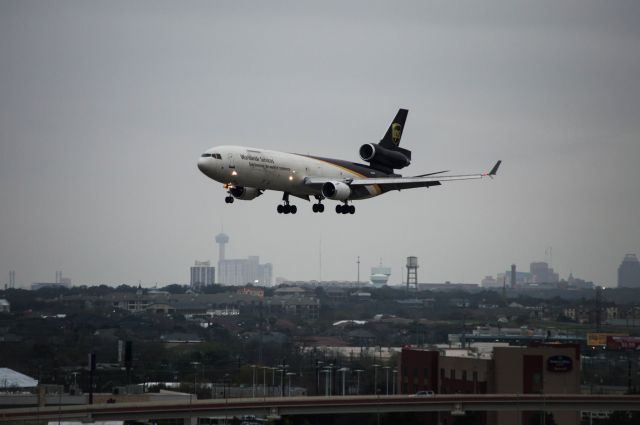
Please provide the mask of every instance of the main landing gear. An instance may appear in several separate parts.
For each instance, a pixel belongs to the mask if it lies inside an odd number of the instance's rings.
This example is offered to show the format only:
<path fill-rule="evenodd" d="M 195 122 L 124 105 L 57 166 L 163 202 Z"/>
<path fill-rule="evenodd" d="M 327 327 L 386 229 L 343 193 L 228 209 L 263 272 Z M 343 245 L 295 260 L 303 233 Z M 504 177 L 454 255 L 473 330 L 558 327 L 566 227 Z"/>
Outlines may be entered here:
<path fill-rule="evenodd" d="M 297 212 L 297 207 L 294 205 L 290 205 L 289 202 L 289 193 L 285 192 L 283 195 L 283 199 L 284 203 L 277 206 L 277 212 L 280 214 L 284 213 L 285 214 L 296 214 Z"/>
<path fill-rule="evenodd" d="M 355 206 L 351 205 L 348 205 L 346 201 L 343 205 L 338 204 L 335 209 L 336 213 L 341 214 L 355 214 Z"/>
<path fill-rule="evenodd" d="M 318 201 L 318 203 L 312 205 L 312 211 L 315 213 L 320 213 L 324 212 L 324 206 L 321 202 L 322 198 L 320 196 L 316 196 L 316 198 Z"/>

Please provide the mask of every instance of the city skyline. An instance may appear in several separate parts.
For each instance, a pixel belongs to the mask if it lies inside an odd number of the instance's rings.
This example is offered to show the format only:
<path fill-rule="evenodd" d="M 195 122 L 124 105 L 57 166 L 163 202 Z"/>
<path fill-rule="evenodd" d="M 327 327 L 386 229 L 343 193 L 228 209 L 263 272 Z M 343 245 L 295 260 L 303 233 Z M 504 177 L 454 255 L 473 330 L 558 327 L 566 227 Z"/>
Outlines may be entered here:
<path fill-rule="evenodd" d="M 514 263 L 522 265 L 543 260 L 546 248 L 553 246 L 553 269 L 562 276 L 572 274 L 595 283 L 616 286 L 618 265 L 626 253 L 640 253 L 637 184 L 640 179 L 640 85 L 640 4 L 634 2 L 548 1 L 513 4 L 496 0 L 458 4 L 407 1 L 399 5 L 382 2 L 286 4 L 135 2 L 116 1 L 103 4 L 72 1 L 50 3 L 0 2 L 0 281 L 5 283 L 13 269 L 18 286 L 54 279 L 54 271 L 64 270 L 75 284 L 142 281 L 146 286 L 185 281 L 185 270 L 196 259 L 215 259 L 214 236 L 221 226 L 235 238 L 230 259 L 259 254 L 277 267 L 276 275 L 293 280 L 356 280 L 356 256 L 365 271 L 383 258 L 397 282 L 407 256 L 419 257 L 421 282 L 475 282 Z M 472 182 L 392 193 L 358 204 L 355 216 L 312 213 L 310 204 L 296 198 L 297 216 L 277 215 L 280 194 L 266 193 L 254 200 L 224 204 L 225 189 L 202 176 L 195 164 L 200 154 L 214 145 L 235 144 L 357 161 L 360 144 L 379 141 L 397 108 L 409 108 L 402 144 L 414 154 L 404 176 L 440 171 L 485 173 L 497 159 L 503 159 L 499 177 L 490 182 Z"/>
<path fill-rule="evenodd" d="M 565 276 L 555 272 L 550 263 L 543 261 L 529 261 L 529 267 L 542 266 L 554 277 L 550 279 L 535 279 L 535 272 L 522 272 L 528 268 L 517 268 L 518 280 L 528 278 L 533 280 L 520 283 L 549 283 L 566 282 L 577 278 L 588 282 L 592 282 L 587 278 L 577 276 L 571 271 Z M 457 283 L 476 284 L 481 288 L 503 287 L 503 278 L 509 288 L 511 286 L 509 269 L 503 272 L 499 271 L 493 274 L 488 274 L 473 280 L 459 281 L 448 279 L 437 281 L 419 279 L 419 283 Z M 401 286 L 405 284 L 406 278 L 406 266 L 386 267 L 379 258 L 377 262 L 373 262 L 370 267 L 364 266 L 359 272 L 356 267 L 356 274 L 360 274 L 360 282 L 367 283 L 370 276 L 366 270 L 374 270 L 382 267 L 390 269 L 390 274 L 395 277 L 388 281 L 388 286 Z M 242 262 L 255 260 L 257 266 L 260 255 L 249 255 L 244 258 L 234 259 L 220 258 L 220 246 L 227 244 L 230 238 L 225 234 L 217 234 L 218 237 L 223 236 L 227 239 L 223 245 L 218 242 L 218 259 L 217 263 L 213 260 L 195 260 L 196 268 L 205 266 L 215 270 L 215 283 L 232 286 L 243 285 L 237 281 L 230 284 L 218 281 L 218 268 L 223 261 Z M 165 284 L 181 284 L 193 286 L 193 279 L 194 267 L 192 264 L 190 281 L 184 280 L 157 282 L 145 282 L 141 280 L 128 282 L 75 282 L 76 285 L 95 284 L 104 284 L 111 285 L 128 284 L 142 285 L 142 287 L 153 287 Z M 308 279 L 290 279 L 285 276 L 273 275 L 273 282 L 266 284 L 260 282 L 259 286 L 278 286 L 277 280 L 292 282 L 311 281 L 326 282 L 355 282 L 356 280 L 348 277 L 331 279 L 312 278 Z M 70 278 L 63 278 L 64 282 L 58 282 L 58 276 L 63 272 L 55 271 L 56 279 L 50 281 L 45 279 L 28 283 L 20 282 L 13 287 L 19 288 L 27 288 L 38 282 L 63 283 L 67 286 L 72 286 Z M 635 254 L 629 252 L 620 263 L 619 268 L 632 255 L 635 259 Z M 619 287 L 619 281 L 605 287 Z M 0 280 L 0 284 L 10 283 L 11 275 L 8 281 Z M 361 263 L 360 257 L 356 257 L 355 264 Z M 592 283 L 597 286 L 603 286 L 597 282 Z M 270 262 L 259 267 L 267 265 L 273 267 Z M 15 271 L 11 271 L 13 277 L 15 280 Z M 212 263 L 218 265 L 214 267 L 209 267 Z M 252 284 L 252 280 L 245 283 Z M 225 247 L 223 254 L 227 252 Z"/>

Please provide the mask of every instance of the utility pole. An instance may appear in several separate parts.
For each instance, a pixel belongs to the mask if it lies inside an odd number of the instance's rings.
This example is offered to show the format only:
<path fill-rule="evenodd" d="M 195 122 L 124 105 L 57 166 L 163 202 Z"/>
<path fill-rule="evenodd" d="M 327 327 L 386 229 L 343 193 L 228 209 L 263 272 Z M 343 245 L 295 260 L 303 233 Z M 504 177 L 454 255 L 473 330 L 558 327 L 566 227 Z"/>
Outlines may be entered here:
<path fill-rule="evenodd" d="M 595 319 L 597 332 L 600 332 L 601 322 L 601 312 L 602 306 L 601 308 L 602 298 L 602 289 L 599 285 L 596 289 L 595 310 Z"/>
<path fill-rule="evenodd" d="M 89 380 L 89 404 L 93 404 L 94 382 L 94 375 L 96 368 L 96 353 L 91 351 L 88 358 Z"/>
<path fill-rule="evenodd" d="M 357 260 L 357 283 L 359 286 L 360 280 L 360 258 L 358 255 Z"/>

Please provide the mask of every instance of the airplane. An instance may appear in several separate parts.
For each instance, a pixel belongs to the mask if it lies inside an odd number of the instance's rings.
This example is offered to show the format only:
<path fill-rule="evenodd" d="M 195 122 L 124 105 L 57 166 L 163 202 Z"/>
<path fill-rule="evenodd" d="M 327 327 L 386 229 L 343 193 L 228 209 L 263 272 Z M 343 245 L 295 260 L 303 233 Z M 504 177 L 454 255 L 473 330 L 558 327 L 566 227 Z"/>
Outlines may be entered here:
<path fill-rule="evenodd" d="M 230 204 L 237 200 L 253 200 L 267 190 L 283 191 L 282 204 L 277 205 L 277 212 L 284 214 L 297 214 L 297 206 L 290 203 L 290 196 L 310 201 L 311 196 L 318 202 L 311 206 L 314 213 L 323 213 L 325 208 L 324 199 L 339 201 L 334 210 L 339 214 L 355 214 L 353 201 L 371 198 L 393 190 L 438 186 L 445 181 L 476 179 L 495 176 L 501 163 L 499 159 L 488 173 L 459 175 L 442 175 L 448 171 L 433 172 L 405 178 L 393 171 L 409 166 L 412 152 L 399 146 L 408 113 L 408 109 L 400 109 L 380 142 L 363 144 L 359 150 L 360 158 L 369 165 L 336 159 L 238 146 L 219 146 L 208 149 L 199 157 L 197 166 L 206 176 L 221 183 L 227 191 L 225 202 Z"/>

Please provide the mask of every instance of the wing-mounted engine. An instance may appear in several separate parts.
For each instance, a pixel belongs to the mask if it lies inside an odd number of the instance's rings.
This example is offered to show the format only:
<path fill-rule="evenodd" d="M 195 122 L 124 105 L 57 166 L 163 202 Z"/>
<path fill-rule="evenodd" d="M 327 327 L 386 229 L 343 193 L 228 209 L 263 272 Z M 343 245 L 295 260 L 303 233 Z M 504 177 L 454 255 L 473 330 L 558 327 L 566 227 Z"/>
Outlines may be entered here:
<path fill-rule="evenodd" d="M 235 186 L 228 191 L 234 198 L 242 200 L 251 200 L 261 195 L 263 193 L 259 189 L 251 187 Z"/>
<path fill-rule="evenodd" d="M 348 200 L 351 195 L 351 188 L 346 183 L 340 182 L 333 182 L 329 181 L 329 182 L 324 183 L 321 189 L 322 195 L 326 198 L 333 200 L 345 201 Z"/>
<path fill-rule="evenodd" d="M 397 147 L 394 150 L 385 148 L 375 143 L 369 143 L 361 146 L 359 150 L 360 157 L 365 161 L 369 162 L 372 167 L 388 173 L 392 173 L 394 169 L 401 169 L 411 164 L 411 151 Z"/>

